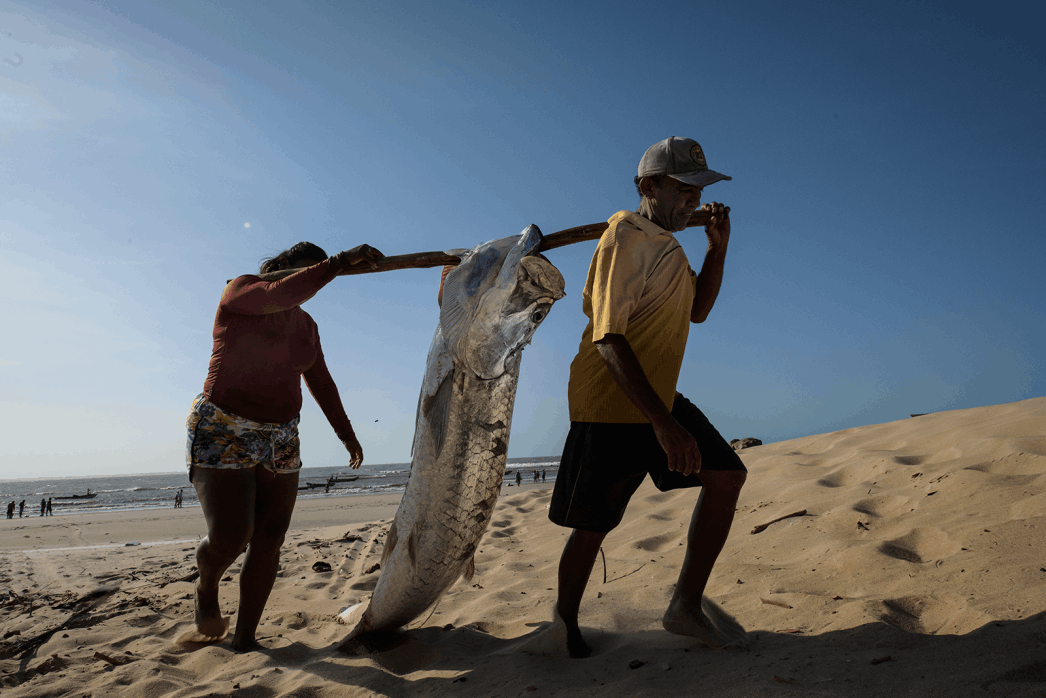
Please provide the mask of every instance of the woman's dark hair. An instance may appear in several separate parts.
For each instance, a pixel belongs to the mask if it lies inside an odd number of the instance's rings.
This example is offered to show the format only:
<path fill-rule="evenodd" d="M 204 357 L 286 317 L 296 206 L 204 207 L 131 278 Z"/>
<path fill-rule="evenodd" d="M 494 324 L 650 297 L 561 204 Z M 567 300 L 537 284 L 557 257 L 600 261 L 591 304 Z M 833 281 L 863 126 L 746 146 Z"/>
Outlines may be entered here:
<path fill-rule="evenodd" d="M 292 247 L 273 256 L 262 260 L 259 272 L 263 274 L 278 271 L 303 260 L 312 260 L 321 261 L 327 259 L 328 255 L 319 247 L 312 243 L 304 241 L 298 243 Z"/>

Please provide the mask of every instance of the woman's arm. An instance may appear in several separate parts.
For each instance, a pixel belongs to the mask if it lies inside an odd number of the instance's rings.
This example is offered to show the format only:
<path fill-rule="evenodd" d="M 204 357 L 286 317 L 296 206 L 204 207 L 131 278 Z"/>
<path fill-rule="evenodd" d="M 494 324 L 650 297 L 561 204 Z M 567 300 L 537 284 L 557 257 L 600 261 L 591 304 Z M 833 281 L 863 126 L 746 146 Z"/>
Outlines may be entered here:
<path fill-rule="evenodd" d="M 307 387 L 351 457 L 350 468 L 357 468 L 363 463 L 363 450 L 356 437 L 350 421 L 345 412 L 338 389 L 327 367 L 317 335 L 317 357 L 314 363 L 303 375 Z"/>
<path fill-rule="evenodd" d="M 336 276 L 336 268 L 328 258 L 327 260 L 302 269 L 278 280 L 267 280 L 255 275 L 245 275 L 232 280 L 225 288 L 220 304 L 220 308 L 232 313 L 246 315 L 257 315 L 279 312 L 299 306 L 311 298 Z"/>

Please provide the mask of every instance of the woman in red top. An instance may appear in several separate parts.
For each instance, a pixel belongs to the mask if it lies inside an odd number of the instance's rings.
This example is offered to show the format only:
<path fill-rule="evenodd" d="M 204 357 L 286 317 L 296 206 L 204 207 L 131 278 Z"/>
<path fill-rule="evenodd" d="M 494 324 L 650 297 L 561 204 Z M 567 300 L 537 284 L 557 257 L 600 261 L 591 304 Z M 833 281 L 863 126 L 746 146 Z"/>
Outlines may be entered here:
<path fill-rule="evenodd" d="M 221 615 L 218 599 L 218 582 L 234 560 L 247 549 L 240 575 L 240 601 L 232 647 L 240 651 L 256 648 L 255 632 L 278 570 L 280 549 L 292 515 L 301 464 L 297 429 L 302 401 L 302 378 L 350 455 L 350 467 L 359 468 L 364 456 L 325 362 L 315 321 L 299 307 L 350 265 L 375 262 L 384 255 L 367 244 L 329 257 L 317 246 L 304 241 L 264 262 L 258 275 L 243 275 L 226 284 L 214 321 L 212 354 L 204 390 L 194 401 L 187 422 L 187 463 L 209 530 L 197 549 L 198 578 L 195 596 L 195 629 L 182 640 L 213 643 L 226 637 L 230 620 Z"/>

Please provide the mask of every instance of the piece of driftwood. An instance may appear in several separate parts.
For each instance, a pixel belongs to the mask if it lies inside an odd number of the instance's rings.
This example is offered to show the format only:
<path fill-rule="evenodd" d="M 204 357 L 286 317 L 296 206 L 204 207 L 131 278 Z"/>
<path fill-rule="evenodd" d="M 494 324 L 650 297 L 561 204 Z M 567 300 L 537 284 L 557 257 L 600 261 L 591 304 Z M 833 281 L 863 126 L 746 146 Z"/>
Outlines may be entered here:
<path fill-rule="evenodd" d="M 805 516 L 807 512 L 805 509 L 800 511 L 785 515 L 764 524 L 754 527 L 750 534 L 756 534 L 761 532 L 773 524 L 788 518 Z"/>
<path fill-rule="evenodd" d="M 123 660 L 115 658 L 109 655 L 103 653 L 99 651 L 95 651 L 94 658 L 107 662 L 115 666 L 122 666 L 127 662 Z"/>
<path fill-rule="evenodd" d="M 415 268 L 427 268 L 457 265 L 460 261 L 459 257 L 440 251 L 432 251 L 384 257 L 373 266 L 362 263 L 343 271 L 340 275 L 354 275 Z M 539 253 L 560 247 L 585 241 L 598 239 L 608 228 L 608 223 L 604 222 L 581 226 L 560 231 L 544 236 L 538 248 Z M 712 216 L 710 211 L 698 210 L 693 213 L 686 227 L 703 227 Z"/>

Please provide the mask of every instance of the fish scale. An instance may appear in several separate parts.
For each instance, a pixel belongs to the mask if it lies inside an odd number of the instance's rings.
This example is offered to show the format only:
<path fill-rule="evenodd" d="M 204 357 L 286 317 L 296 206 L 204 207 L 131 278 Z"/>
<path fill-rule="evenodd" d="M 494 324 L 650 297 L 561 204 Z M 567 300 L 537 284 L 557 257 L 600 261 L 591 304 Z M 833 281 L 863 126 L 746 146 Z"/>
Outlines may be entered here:
<path fill-rule="evenodd" d="M 385 544 L 381 574 L 370 601 L 358 625 L 342 645 L 343 650 L 360 633 L 400 628 L 431 608 L 459 577 L 472 578 L 476 548 L 489 522 L 502 485 L 522 350 L 555 301 L 564 296 L 562 275 L 547 260 L 535 254 L 542 235 L 536 226 L 530 226 L 520 236 L 488 242 L 463 255 L 461 264 L 447 276 L 441 317 L 430 350 L 418 408 L 410 478 Z"/>

